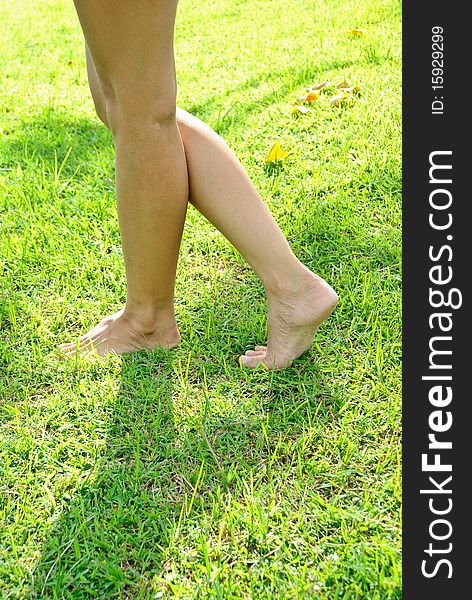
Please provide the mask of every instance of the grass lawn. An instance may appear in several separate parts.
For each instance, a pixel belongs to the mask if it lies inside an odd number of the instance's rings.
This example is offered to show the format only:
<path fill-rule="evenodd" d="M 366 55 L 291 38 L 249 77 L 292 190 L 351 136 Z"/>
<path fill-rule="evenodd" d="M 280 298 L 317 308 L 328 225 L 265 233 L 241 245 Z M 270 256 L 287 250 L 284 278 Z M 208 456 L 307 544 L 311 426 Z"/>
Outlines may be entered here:
<path fill-rule="evenodd" d="M 175 351 L 142 352 L 101 362 L 79 359 L 59 363 L 55 349 L 59 342 L 71 340 L 125 301 L 125 280 L 115 206 L 112 138 L 95 116 L 86 81 L 82 36 L 71 0 L 0 0 L 0 598 L 220 598 L 396 599 L 401 597 L 400 530 L 401 470 L 400 464 L 401 236 L 401 4 L 399 0 L 180 0 L 176 33 L 179 105 L 211 124 L 236 151 L 300 258 L 331 283 L 342 299 L 334 315 L 323 326 L 312 349 L 285 372 L 242 371 L 237 356 L 265 338 L 265 302 L 262 287 L 236 251 L 192 207 L 189 211 L 178 271 L 176 308 L 183 341 Z M 328 91 L 300 118 L 291 114 L 292 103 L 310 85 L 328 79 L 361 85 L 357 99 L 342 108 L 330 107 Z M 276 139 L 290 154 L 280 168 L 268 169 L 264 159 Z M 348 36 L 350 28 L 361 28 L 365 35 Z"/>

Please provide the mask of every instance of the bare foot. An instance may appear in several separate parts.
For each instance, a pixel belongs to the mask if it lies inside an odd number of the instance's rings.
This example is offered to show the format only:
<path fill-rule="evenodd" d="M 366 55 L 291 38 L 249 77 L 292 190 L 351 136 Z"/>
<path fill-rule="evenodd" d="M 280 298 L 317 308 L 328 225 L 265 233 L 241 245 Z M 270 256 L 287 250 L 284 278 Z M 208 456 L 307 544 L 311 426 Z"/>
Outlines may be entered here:
<path fill-rule="evenodd" d="M 130 353 L 142 349 L 153 349 L 157 347 L 170 348 L 175 347 L 180 341 L 180 335 L 173 317 L 168 317 L 162 322 L 152 320 L 152 325 L 144 320 L 137 317 L 129 317 L 124 308 L 116 313 L 105 318 L 86 334 L 74 342 L 61 344 L 59 348 L 67 356 L 74 357 L 78 351 L 80 354 L 94 352 L 103 357 L 108 354 L 118 354 Z"/>
<path fill-rule="evenodd" d="M 262 363 L 270 369 L 278 369 L 290 366 L 292 362 L 307 350 L 312 344 L 317 330 L 320 325 L 334 310 L 338 301 L 338 297 L 334 290 L 321 278 L 310 272 L 306 277 L 301 287 L 296 291 L 285 291 L 269 297 L 268 334 L 268 346 L 256 346 L 254 350 L 249 350 L 239 359 L 242 365 L 249 368 L 255 368 Z"/>

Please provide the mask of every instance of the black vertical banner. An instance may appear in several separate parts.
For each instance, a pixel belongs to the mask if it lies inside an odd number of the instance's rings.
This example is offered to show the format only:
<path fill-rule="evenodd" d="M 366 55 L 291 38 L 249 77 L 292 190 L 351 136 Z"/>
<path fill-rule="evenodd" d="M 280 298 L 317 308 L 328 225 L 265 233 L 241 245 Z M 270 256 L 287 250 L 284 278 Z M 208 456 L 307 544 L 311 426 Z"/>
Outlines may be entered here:
<path fill-rule="evenodd" d="M 467 4 L 433 1 L 427 2 L 403 2 L 404 37 L 403 180 L 404 349 L 403 380 L 404 467 L 403 472 L 404 496 L 403 599 L 414 600 L 472 597 L 469 541 L 472 536 L 472 486 L 472 433 L 470 415 L 472 372 L 472 332 L 469 293 L 472 268 L 471 190 L 464 180 L 472 174 L 470 100 L 466 90 L 470 89 L 470 59 L 468 21 L 465 12 Z"/>

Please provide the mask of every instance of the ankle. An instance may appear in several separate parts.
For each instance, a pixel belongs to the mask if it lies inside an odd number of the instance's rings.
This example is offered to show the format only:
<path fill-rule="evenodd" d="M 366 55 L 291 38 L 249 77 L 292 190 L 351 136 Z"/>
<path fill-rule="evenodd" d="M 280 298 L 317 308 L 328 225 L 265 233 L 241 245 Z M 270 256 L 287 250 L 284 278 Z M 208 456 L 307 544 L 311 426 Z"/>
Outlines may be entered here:
<path fill-rule="evenodd" d="M 284 298 L 292 296 L 296 296 L 302 293 L 316 285 L 320 278 L 309 270 L 309 269 L 300 263 L 297 267 L 287 273 L 276 273 L 266 281 L 263 282 L 268 298 L 272 299 Z"/>
<path fill-rule="evenodd" d="M 132 306 L 127 303 L 123 315 L 135 329 L 144 334 L 151 335 L 157 331 L 161 331 L 165 329 L 171 329 L 176 326 L 173 306 L 162 308 L 139 306 L 140 307 Z"/>

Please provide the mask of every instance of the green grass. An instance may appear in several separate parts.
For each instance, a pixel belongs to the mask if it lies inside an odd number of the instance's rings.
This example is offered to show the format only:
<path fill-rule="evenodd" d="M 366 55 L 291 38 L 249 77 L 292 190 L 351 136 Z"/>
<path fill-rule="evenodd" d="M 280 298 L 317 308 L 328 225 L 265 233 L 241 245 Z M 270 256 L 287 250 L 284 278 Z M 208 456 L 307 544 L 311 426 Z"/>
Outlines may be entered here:
<path fill-rule="evenodd" d="M 55 349 L 58 343 L 73 338 L 125 301 L 125 285 L 113 187 L 113 149 L 111 137 L 95 117 L 86 82 L 82 38 L 71 0 L 0 0 L 0 427 L 0 598 L 253 598 L 396 599 L 401 597 L 400 530 L 400 305 L 401 81 L 399 0 L 227 0 L 180 2 L 176 38 L 180 105 L 210 123 L 236 151 L 301 259 L 333 284 L 342 301 L 322 329 L 313 348 L 289 370 L 274 373 L 241 371 L 236 356 L 265 339 L 265 305 L 261 285 L 233 248 L 192 208 L 189 213 L 177 279 L 177 315 L 184 341 L 178 349 L 111 358 L 102 363 L 82 360 L 58 362 Z M 323 97 L 305 117 L 291 117 L 291 103 L 313 82 L 344 79 L 362 86 L 360 97 L 350 106 L 334 110 Z M 269 173 L 263 158 L 277 138 L 291 154 L 281 168 Z M 344 32 L 354 26 L 366 30 L 365 36 L 350 39 Z"/>

